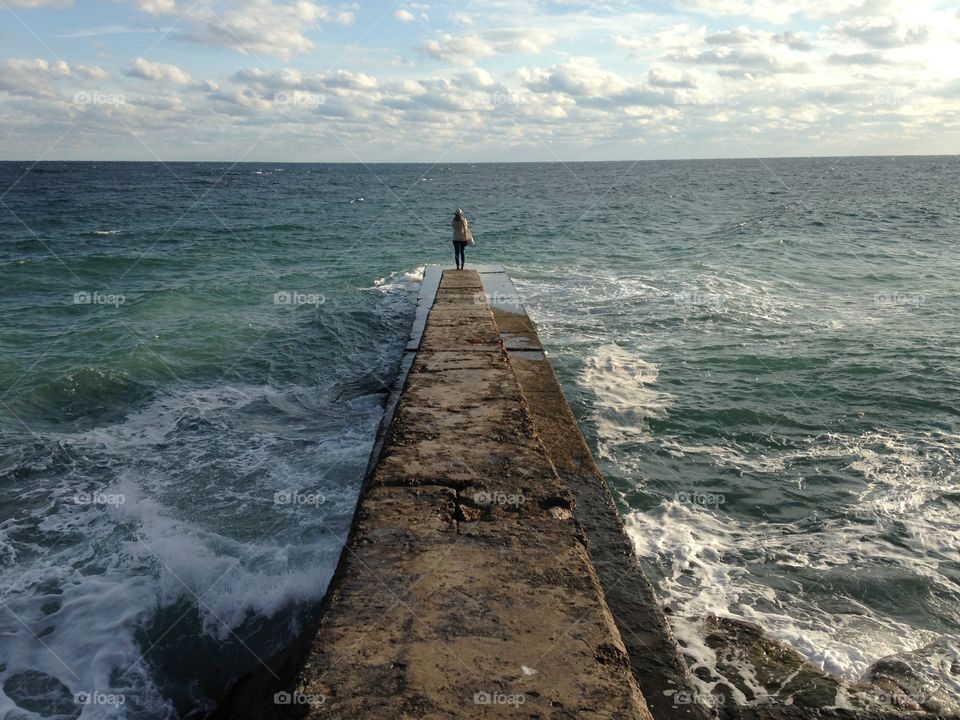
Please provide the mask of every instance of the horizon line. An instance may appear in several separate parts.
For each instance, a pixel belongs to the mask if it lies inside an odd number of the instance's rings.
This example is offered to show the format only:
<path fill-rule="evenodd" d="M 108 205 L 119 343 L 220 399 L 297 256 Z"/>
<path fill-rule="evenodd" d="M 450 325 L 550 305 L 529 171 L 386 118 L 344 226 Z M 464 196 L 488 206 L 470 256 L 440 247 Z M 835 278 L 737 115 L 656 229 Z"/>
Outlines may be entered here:
<path fill-rule="evenodd" d="M 238 161 L 230 159 L 154 159 L 150 160 L 138 159 L 53 159 L 49 158 L 31 159 L 0 159 L 0 163 L 31 163 L 35 165 L 43 163 L 130 163 L 153 164 L 178 163 L 231 163 L 235 165 L 269 164 L 302 165 L 454 165 L 548 164 L 617 163 L 670 162 L 689 162 L 712 161 L 804 159 L 873 158 L 926 158 L 955 157 L 960 159 L 960 154 L 947 152 L 923 154 L 907 153 L 848 155 L 790 155 L 691 157 L 625 159 L 611 160 L 565 160 L 561 159 L 545 160 L 461 160 L 442 163 L 429 161 L 342 161 L 320 160 L 315 161 L 295 160 L 250 160 Z"/>

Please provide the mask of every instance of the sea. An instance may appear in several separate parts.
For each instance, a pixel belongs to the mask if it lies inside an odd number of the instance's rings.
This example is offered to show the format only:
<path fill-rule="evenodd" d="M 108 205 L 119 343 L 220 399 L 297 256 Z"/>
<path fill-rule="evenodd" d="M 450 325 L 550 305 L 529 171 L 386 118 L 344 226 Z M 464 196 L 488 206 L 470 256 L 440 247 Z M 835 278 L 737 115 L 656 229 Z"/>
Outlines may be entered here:
<path fill-rule="evenodd" d="M 387 391 L 396 374 L 426 264 L 452 264 L 451 217 L 462 206 L 476 237 L 466 263 L 503 264 L 515 281 L 619 507 L 627 529 L 693 669 L 706 678 L 716 660 L 704 638 L 704 618 L 715 615 L 754 623 L 828 672 L 855 682 L 880 658 L 894 656 L 949 697 L 960 693 L 960 158 L 937 156 L 517 164 L 331 164 L 4 162 L 0 170 L 0 718 L 172 719 L 209 709 L 231 678 L 258 668 L 297 633 L 323 595 L 345 539 Z"/>

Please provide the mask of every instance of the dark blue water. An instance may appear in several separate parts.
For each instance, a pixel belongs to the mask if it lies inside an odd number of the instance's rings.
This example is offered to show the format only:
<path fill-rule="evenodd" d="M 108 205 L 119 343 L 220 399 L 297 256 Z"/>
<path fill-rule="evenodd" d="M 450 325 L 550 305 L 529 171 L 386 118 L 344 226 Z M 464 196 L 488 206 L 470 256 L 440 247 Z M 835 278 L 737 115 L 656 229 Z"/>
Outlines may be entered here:
<path fill-rule="evenodd" d="M 257 666 L 294 633 L 307 607 L 321 597 L 338 555 L 380 413 L 412 315 L 411 293 L 425 262 L 450 262 L 449 215 L 462 205 L 479 239 L 467 260 L 504 263 L 516 279 L 644 557 L 694 664 L 711 664 L 694 619 L 710 612 L 755 621 L 826 669 L 855 678 L 880 656 L 927 648 L 921 671 L 955 694 L 960 622 L 958 356 L 957 297 L 960 164 L 955 158 L 851 158 L 797 160 L 426 166 L 0 163 L 0 242 L 4 326 L 0 334 L 0 597 L 0 717 L 172 717 L 209 704 L 230 676 Z M 114 704 L 77 705 L 75 693 L 114 694 Z"/>

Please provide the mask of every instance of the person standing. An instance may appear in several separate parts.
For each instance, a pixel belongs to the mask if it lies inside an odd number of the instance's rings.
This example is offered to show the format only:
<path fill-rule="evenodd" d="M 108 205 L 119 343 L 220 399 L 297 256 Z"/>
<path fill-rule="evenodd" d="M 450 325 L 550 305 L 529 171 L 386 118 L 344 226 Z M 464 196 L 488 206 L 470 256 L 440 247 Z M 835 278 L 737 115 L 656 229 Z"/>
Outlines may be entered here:
<path fill-rule="evenodd" d="M 458 270 L 462 270 L 465 264 L 465 248 L 468 244 L 472 244 L 472 234 L 468 226 L 468 222 L 463 213 L 463 209 L 458 209 L 455 214 L 452 222 L 453 230 L 453 241 L 456 266 Z"/>

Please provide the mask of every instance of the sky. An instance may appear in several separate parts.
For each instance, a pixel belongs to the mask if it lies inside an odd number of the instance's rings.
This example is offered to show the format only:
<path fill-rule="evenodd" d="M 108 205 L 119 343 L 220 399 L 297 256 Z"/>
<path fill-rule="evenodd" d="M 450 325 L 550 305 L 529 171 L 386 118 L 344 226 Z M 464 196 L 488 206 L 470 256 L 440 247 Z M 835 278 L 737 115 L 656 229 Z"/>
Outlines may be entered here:
<path fill-rule="evenodd" d="M 0 0 L 0 160 L 164 160 L 360 162 L 553 161 L 847 155 L 953 154 L 960 152 L 960 2 L 877 0 L 655 0 L 650 2 L 553 0 L 476 0 L 472 2 L 316 2 L 312 0 Z"/>

